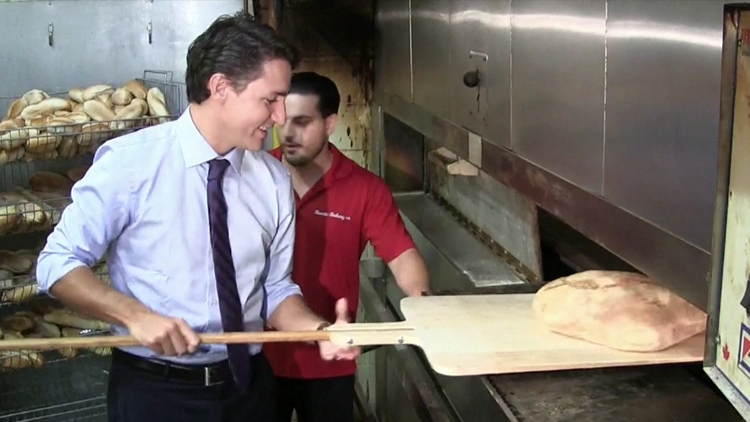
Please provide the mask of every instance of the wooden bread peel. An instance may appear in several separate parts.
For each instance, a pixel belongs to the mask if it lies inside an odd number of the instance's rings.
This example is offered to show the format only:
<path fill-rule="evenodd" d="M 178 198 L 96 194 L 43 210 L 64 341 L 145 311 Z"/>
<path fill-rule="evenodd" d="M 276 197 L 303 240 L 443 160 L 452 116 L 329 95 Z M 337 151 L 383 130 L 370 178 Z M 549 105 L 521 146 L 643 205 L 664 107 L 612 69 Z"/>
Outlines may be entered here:
<path fill-rule="evenodd" d="M 203 334 L 199 337 L 206 344 L 326 341 L 341 345 L 365 346 L 372 345 L 412 345 L 421 348 L 434 371 L 447 376 L 463 376 L 657 364 L 695 362 L 703 361 L 705 336 L 698 335 L 666 350 L 653 353 L 624 352 L 556 334 L 544 329 L 534 318 L 531 306 L 534 294 L 502 294 L 496 295 L 407 297 L 401 300 L 401 309 L 406 321 L 391 323 L 358 323 L 330 327 L 325 331 L 295 332 L 264 332 Z M 138 340 L 129 336 L 94 336 L 77 338 L 30 339 L 0 341 L 0 350 L 39 350 L 61 348 L 116 347 L 139 346 Z"/>

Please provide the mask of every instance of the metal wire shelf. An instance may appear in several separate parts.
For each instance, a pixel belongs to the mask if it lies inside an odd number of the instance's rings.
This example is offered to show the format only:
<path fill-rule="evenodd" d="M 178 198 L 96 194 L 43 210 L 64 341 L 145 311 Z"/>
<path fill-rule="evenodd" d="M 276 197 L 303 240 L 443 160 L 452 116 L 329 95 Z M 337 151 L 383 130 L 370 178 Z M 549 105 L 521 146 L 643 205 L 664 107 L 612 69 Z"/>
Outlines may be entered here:
<path fill-rule="evenodd" d="M 15 97 L 0 97 L 0 236 L 35 232 L 39 235 L 59 222 L 62 211 L 70 204 L 70 191 L 73 183 L 81 178 L 90 164 L 91 156 L 101 144 L 119 136 L 171 120 L 185 111 L 188 105 L 184 83 L 174 82 L 172 72 L 145 70 L 142 76 L 122 84 L 113 83 L 62 92 L 32 90 Z M 106 382 L 110 348 L 88 349 L 63 349 L 39 351 L 8 351 L 0 354 L 0 422 L 33 421 L 106 421 Z M 0 251 L 0 330 L 5 338 L 55 337 L 110 334 L 108 324 L 72 312 L 52 298 L 37 294 L 34 273 L 38 249 L 31 241 L 25 244 L 30 250 Z M 101 262 L 92 269 L 105 283 L 109 283 L 107 266 Z M 17 248 L 11 240 L 4 248 Z"/>
<path fill-rule="evenodd" d="M 74 360 L 59 360 L 40 368 L 33 369 L 33 374 L 23 370 L 3 374 L 0 378 L 0 422 L 41 421 L 95 421 L 106 420 L 106 388 L 109 359 L 104 356 L 89 354 L 81 356 Z"/>
<path fill-rule="evenodd" d="M 105 141 L 143 128 L 173 120 L 186 106 L 184 84 L 171 82 L 171 72 L 145 71 L 143 78 L 131 80 L 120 86 L 103 84 L 92 85 L 86 88 L 73 88 L 66 93 L 48 93 L 36 88 L 18 96 L 0 97 L 0 106 L 8 110 L 0 123 L 0 164 L 73 157 L 93 153 Z M 146 78 L 151 74 L 163 75 L 163 80 Z"/>

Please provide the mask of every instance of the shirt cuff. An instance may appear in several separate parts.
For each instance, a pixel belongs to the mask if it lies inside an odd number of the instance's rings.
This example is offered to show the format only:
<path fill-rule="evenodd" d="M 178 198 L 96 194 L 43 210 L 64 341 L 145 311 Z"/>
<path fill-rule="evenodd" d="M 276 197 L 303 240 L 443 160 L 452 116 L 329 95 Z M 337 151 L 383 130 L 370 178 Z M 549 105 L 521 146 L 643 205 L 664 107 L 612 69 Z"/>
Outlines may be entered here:
<path fill-rule="evenodd" d="M 267 289 L 266 306 L 266 321 L 269 316 L 273 314 L 279 305 L 287 298 L 294 295 L 303 296 L 301 290 L 298 285 L 289 280 L 281 283 L 277 283 L 271 288 Z"/>
<path fill-rule="evenodd" d="M 39 257 L 36 270 L 36 277 L 39 293 L 43 293 L 52 296 L 49 292 L 50 288 L 62 278 L 76 268 L 88 265 L 83 262 L 72 257 L 65 258 L 60 262 L 52 256 L 45 256 L 43 255 Z"/>

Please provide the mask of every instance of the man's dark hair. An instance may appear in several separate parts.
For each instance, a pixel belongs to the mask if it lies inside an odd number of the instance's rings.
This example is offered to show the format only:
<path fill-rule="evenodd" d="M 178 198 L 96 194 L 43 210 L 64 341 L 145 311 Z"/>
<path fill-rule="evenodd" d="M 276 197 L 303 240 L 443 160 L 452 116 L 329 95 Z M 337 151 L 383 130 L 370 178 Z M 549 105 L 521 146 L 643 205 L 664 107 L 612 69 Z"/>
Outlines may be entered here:
<path fill-rule="evenodd" d="M 317 108 L 323 118 L 326 118 L 333 114 L 337 114 L 340 104 L 340 95 L 336 85 L 330 78 L 321 75 L 314 72 L 300 72 L 292 75 L 290 89 L 290 93 L 305 95 L 315 95 L 318 99 Z"/>
<path fill-rule="evenodd" d="M 249 83 L 261 76 L 262 66 L 269 61 L 276 59 L 287 60 L 294 69 L 298 63 L 298 54 L 292 46 L 280 38 L 272 28 L 255 19 L 252 15 L 246 12 L 239 12 L 232 16 L 228 15 L 220 16 L 200 35 L 189 46 L 187 56 L 186 83 L 187 98 L 189 102 L 199 104 L 209 98 L 210 94 L 207 85 L 212 75 L 219 73 L 226 75 L 238 93 L 243 91 Z"/>

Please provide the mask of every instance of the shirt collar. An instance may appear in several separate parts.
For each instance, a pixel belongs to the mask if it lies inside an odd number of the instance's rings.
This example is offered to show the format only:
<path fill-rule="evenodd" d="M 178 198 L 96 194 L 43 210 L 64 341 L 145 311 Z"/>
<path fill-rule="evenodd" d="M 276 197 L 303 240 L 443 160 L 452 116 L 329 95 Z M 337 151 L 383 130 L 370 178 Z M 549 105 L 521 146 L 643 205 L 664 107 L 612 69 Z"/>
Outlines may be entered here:
<path fill-rule="evenodd" d="M 189 106 L 176 121 L 176 131 L 184 159 L 186 167 L 189 168 L 203 164 L 221 156 L 215 152 L 196 127 L 190 113 L 191 107 Z M 236 148 L 227 153 L 223 158 L 229 161 L 231 166 L 239 173 L 241 168 L 244 152 L 243 150 Z"/>

